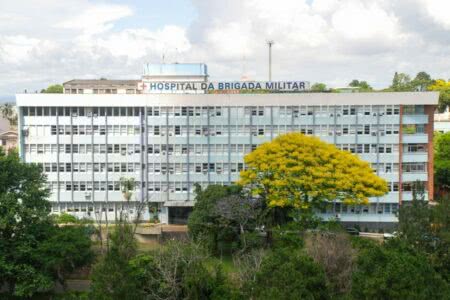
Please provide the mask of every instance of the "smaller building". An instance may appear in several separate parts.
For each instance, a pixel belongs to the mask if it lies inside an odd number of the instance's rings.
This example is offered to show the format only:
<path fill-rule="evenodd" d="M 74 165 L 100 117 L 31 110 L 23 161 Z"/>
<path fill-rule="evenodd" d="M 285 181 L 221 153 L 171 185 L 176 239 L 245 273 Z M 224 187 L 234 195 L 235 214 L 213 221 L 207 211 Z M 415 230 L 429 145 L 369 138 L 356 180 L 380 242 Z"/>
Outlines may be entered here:
<path fill-rule="evenodd" d="M 450 112 L 448 108 L 447 109 L 444 113 L 438 113 L 434 115 L 434 130 L 442 133 L 450 132 Z"/>
<path fill-rule="evenodd" d="M 18 135 L 16 131 L 8 130 L 10 131 L 1 132 L 0 135 L 0 144 L 2 148 L 8 152 L 12 149 L 15 149 L 17 146 Z"/>

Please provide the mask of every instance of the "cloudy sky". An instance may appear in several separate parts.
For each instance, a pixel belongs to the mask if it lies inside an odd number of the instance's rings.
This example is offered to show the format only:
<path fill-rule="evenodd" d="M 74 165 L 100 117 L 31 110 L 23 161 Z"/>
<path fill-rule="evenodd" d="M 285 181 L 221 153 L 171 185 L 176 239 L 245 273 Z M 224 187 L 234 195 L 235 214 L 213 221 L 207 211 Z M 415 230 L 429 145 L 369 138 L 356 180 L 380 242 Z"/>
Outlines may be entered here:
<path fill-rule="evenodd" d="M 450 78 L 450 0 L 212 0 L 134 0 L 124 1 L 68 0 L 0 0 L 0 100 L 8 99 L 17 92 L 39 90 L 53 83 L 60 83 L 75 78 L 139 78 L 144 62 L 168 62 L 203 62 L 208 64 L 211 80 L 267 79 L 267 40 L 274 40 L 273 55 L 273 80 L 308 80 L 312 82 L 323 82 L 330 86 L 344 86 L 353 78 L 365 80 L 378 88 L 388 86 L 395 71 L 411 74 L 424 70 L 436 78 Z"/>

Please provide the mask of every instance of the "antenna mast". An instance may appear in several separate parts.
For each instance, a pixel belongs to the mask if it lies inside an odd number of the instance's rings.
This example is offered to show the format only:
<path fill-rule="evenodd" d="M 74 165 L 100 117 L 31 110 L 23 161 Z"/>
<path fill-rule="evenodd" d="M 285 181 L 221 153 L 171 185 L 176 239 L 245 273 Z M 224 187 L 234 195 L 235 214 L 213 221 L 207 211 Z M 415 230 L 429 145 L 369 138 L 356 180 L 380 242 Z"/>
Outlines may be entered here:
<path fill-rule="evenodd" d="M 269 40 L 268 42 L 267 40 L 267 44 L 269 48 L 269 81 L 272 81 L 272 46 L 274 43 L 274 41 L 273 40 Z"/>

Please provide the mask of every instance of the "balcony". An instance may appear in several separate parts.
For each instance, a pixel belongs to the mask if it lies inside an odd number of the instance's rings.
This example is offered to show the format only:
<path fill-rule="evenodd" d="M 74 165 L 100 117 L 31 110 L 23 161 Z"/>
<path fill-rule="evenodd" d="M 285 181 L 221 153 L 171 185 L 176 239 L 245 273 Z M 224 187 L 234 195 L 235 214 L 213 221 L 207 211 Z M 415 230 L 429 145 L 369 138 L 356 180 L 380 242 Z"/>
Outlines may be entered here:
<path fill-rule="evenodd" d="M 427 124 L 428 122 L 428 115 L 420 114 L 416 114 L 418 115 L 403 115 L 403 116 L 402 120 L 403 124 Z"/>

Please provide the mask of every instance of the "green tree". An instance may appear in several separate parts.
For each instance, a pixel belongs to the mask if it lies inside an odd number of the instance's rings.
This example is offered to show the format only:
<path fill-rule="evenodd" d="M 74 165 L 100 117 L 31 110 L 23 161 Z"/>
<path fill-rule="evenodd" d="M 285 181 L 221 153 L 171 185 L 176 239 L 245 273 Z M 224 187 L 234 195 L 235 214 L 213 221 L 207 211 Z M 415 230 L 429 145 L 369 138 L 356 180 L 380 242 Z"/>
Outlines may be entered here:
<path fill-rule="evenodd" d="M 359 87 L 360 89 L 360 91 L 366 91 L 364 92 L 371 91 L 374 89 L 365 81 L 360 81 L 356 79 L 353 79 L 349 84 L 350 87 Z"/>
<path fill-rule="evenodd" d="M 411 81 L 411 83 L 415 90 L 420 91 L 426 91 L 428 88 L 433 82 L 432 78 L 431 77 L 429 74 L 423 71 L 422 71 L 418 73 L 417 73 L 416 77 Z"/>
<path fill-rule="evenodd" d="M 448 193 L 450 190 L 450 132 L 442 134 L 436 134 L 434 138 L 434 181 L 437 194 Z"/>
<path fill-rule="evenodd" d="M 424 251 L 429 251 L 433 238 L 431 232 L 432 212 L 428 205 L 428 201 L 425 200 L 425 192 L 423 182 L 417 182 L 413 184 L 413 199 L 410 203 L 406 202 L 403 203 L 399 210 L 399 223 L 398 227 L 401 238 L 405 240 L 413 249 Z"/>
<path fill-rule="evenodd" d="M 137 245 L 134 236 L 132 226 L 120 220 L 116 225 L 115 229 L 110 238 L 111 242 L 110 247 L 104 257 L 94 268 L 92 276 L 92 283 L 90 296 L 94 299 L 139 299 L 139 292 L 137 284 L 133 277 L 133 270 L 129 263 L 136 255 L 137 251 Z"/>
<path fill-rule="evenodd" d="M 251 283 L 245 288 L 247 296 L 252 299 L 328 299 L 330 298 L 326 282 L 325 274 L 322 268 L 309 257 L 299 252 L 299 250 L 285 249 L 277 249 L 264 257 L 262 261 L 260 269 L 255 273 L 255 281 Z"/>
<path fill-rule="evenodd" d="M 311 91 L 316 92 L 323 92 L 327 90 L 327 88 L 325 84 L 323 83 L 314 83 L 311 87 Z"/>
<path fill-rule="evenodd" d="M 45 89 L 41 90 L 41 93 L 63 93 L 63 86 L 59 84 L 54 84 L 56 85 L 51 85 Z"/>
<path fill-rule="evenodd" d="M 207 249 L 216 254 L 224 252 L 228 252 L 238 248 L 239 240 L 239 234 L 240 230 L 239 225 L 227 218 L 223 218 L 217 207 L 220 200 L 233 195 L 239 195 L 241 187 L 233 186 L 209 185 L 206 189 L 202 190 L 200 186 L 196 184 L 195 188 L 196 199 L 192 214 L 189 215 L 188 224 L 189 232 L 195 241 L 204 243 Z"/>
<path fill-rule="evenodd" d="M 37 165 L 22 163 L 15 151 L 7 154 L 0 148 L 0 282 L 6 284 L 8 296 L 30 297 L 38 293 L 50 290 L 53 286 L 55 279 L 64 283 L 64 276 L 71 270 L 89 262 L 91 256 L 90 249 L 90 240 L 87 233 L 74 229 L 63 229 L 53 225 L 53 218 L 49 215 L 50 209 L 50 204 L 47 200 L 50 191 L 45 187 L 46 179 Z"/>
<path fill-rule="evenodd" d="M 448 299 L 448 286 L 442 278 L 427 261 L 426 257 L 410 251 L 404 247 L 389 247 L 375 246 L 362 251 L 358 257 L 356 270 L 353 274 L 352 283 L 352 296 L 357 299 Z"/>
<path fill-rule="evenodd" d="M 411 79 L 409 75 L 402 73 L 395 72 L 392 82 L 392 83 L 388 90 L 393 91 L 400 92 L 411 91 L 415 90 L 411 83 Z"/>
<path fill-rule="evenodd" d="M 138 284 L 138 289 L 142 299 L 232 299 L 234 294 L 233 288 L 229 285 L 219 265 L 212 263 L 205 250 L 201 245 L 187 241 L 183 242 L 179 241 L 170 241 L 160 250 L 140 255 L 129 261 L 132 267 L 135 280 Z"/>

